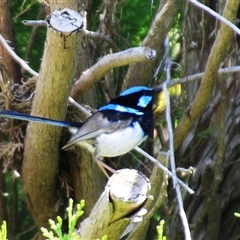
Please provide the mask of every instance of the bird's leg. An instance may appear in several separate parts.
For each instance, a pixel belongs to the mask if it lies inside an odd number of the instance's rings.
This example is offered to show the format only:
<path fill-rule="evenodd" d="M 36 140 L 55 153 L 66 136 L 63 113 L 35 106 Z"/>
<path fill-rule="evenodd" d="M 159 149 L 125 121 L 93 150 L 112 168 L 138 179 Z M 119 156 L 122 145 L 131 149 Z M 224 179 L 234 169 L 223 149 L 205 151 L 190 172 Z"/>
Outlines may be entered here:
<path fill-rule="evenodd" d="M 95 152 L 93 155 L 93 157 L 96 162 L 107 178 L 109 178 L 109 175 L 106 170 L 107 169 L 114 174 L 115 172 L 116 174 L 116 170 L 115 170 L 103 162 L 100 158 L 96 151 Z"/>
<path fill-rule="evenodd" d="M 116 170 L 115 170 L 106 164 L 101 160 L 97 159 L 95 159 L 96 162 L 107 178 L 109 178 L 109 175 L 106 170 L 107 168 L 110 172 L 115 173 L 116 173 Z"/>

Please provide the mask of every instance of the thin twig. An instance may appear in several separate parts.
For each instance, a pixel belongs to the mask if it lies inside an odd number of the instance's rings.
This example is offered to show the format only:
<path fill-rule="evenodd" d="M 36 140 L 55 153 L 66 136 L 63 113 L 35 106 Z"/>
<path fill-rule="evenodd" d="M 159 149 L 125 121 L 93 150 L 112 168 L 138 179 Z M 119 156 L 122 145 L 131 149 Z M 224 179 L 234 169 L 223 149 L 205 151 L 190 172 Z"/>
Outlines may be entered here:
<path fill-rule="evenodd" d="M 68 102 L 75 106 L 77 108 L 82 112 L 88 117 L 90 117 L 92 114 L 85 108 L 80 104 L 77 102 L 71 97 L 69 97 L 68 100 Z"/>
<path fill-rule="evenodd" d="M 172 81 L 168 86 L 169 87 L 173 86 L 177 84 L 187 83 L 188 82 L 197 80 L 201 79 L 204 75 L 204 72 L 200 73 L 199 73 L 192 75 L 176 80 Z M 236 66 L 234 67 L 222 68 L 218 70 L 218 74 L 228 74 L 236 72 L 240 72 L 240 66 Z"/>
<path fill-rule="evenodd" d="M 12 17 L 12 21 L 13 21 L 17 19 L 21 16 L 28 11 L 30 11 L 32 6 L 39 1 L 35 1 L 33 2 L 24 9 L 23 10 L 23 6 L 22 4 L 21 9 L 22 11 L 17 14 L 13 19 Z"/>
<path fill-rule="evenodd" d="M 44 20 L 23 20 L 22 23 L 23 25 L 28 26 L 47 26 L 47 22 Z"/>
<path fill-rule="evenodd" d="M 168 85 L 171 81 L 171 68 L 172 62 L 170 58 L 169 57 L 170 49 L 169 51 L 170 46 L 169 42 L 169 38 L 167 37 L 164 43 L 165 51 L 165 62 L 166 80 L 163 85 L 163 90 L 165 95 L 166 101 L 166 116 L 167 124 L 169 135 L 169 148 L 170 162 L 172 173 L 173 187 L 175 188 L 177 199 L 179 210 L 179 214 L 183 224 L 185 239 L 187 240 L 191 240 L 191 236 L 187 218 L 184 209 L 183 205 L 183 201 L 180 188 L 178 182 L 178 178 L 177 178 L 175 161 L 174 150 L 174 140 L 172 123 L 171 118 L 171 107 L 169 94 L 167 89 Z"/>
<path fill-rule="evenodd" d="M 93 38 L 97 38 L 104 41 L 110 45 L 114 50 L 115 51 L 120 51 L 120 50 L 117 46 L 115 42 L 109 37 L 103 34 L 98 32 L 94 32 L 89 30 L 87 30 L 86 25 L 86 12 L 84 12 L 83 16 L 82 16 L 84 20 L 83 22 L 84 22 L 83 26 L 81 30 L 82 34 L 87 37 Z M 23 24 L 26 26 L 47 26 L 47 22 L 44 20 L 23 20 L 22 23 Z"/>
<path fill-rule="evenodd" d="M 170 71 L 172 63 L 170 58 L 169 57 L 169 41 L 168 37 L 167 37 L 164 44 L 165 48 L 165 62 L 166 80 L 163 84 L 163 90 L 165 95 L 166 101 L 166 116 L 167 124 L 169 135 L 169 145 L 170 159 L 170 163 L 173 176 L 173 186 L 176 187 L 177 185 L 177 179 L 175 162 L 174 151 L 173 135 L 173 131 L 171 117 L 171 107 L 169 94 L 167 88 L 168 85 L 171 81 Z"/>
<path fill-rule="evenodd" d="M 87 13 L 85 10 L 82 15 L 83 19 L 84 19 L 83 24 L 84 22 L 82 29 L 82 31 L 81 29 L 83 35 L 91 38 L 97 38 L 106 42 L 116 51 L 120 51 L 120 50 L 117 46 L 115 42 L 109 37 L 105 35 L 98 32 L 95 32 L 87 30 L 87 25 L 86 27 L 87 19 Z"/>
<path fill-rule="evenodd" d="M 191 3 L 203 10 L 207 12 L 222 22 L 228 26 L 233 30 L 239 35 L 240 35 L 240 29 L 235 25 L 224 17 L 219 14 L 211 9 L 205 5 L 195 0 L 187 0 Z"/>
<path fill-rule="evenodd" d="M 14 59 L 20 64 L 22 68 L 23 68 L 27 71 L 34 76 L 39 76 L 39 74 L 29 67 L 28 64 L 17 55 L 8 44 L 1 34 L 0 35 L 0 41 L 5 49 L 8 51 L 13 58 Z"/>
<path fill-rule="evenodd" d="M 156 159 L 150 155 L 138 146 L 134 148 L 135 150 L 147 158 L 154 163 L 161 169 L 167 173 L 169 177 L 172 177 L 172 172 L 168 170 L 168 168 L 164 166 Z M 194 194 L 194 191 L 182 181 L 181 180 L 177 178 L 177 180 L 178 184 L 179 184 L 191 194 Z"/>

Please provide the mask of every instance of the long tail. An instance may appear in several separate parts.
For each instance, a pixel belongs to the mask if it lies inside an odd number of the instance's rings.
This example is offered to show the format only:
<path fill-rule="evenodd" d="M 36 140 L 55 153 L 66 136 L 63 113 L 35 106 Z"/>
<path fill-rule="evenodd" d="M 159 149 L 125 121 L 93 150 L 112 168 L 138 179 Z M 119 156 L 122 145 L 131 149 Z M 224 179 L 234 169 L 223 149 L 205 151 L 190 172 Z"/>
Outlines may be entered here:
<path fill-rule="evenodd" d="M 27 121 L 37 122 L 40 123 L 52 125 L 63 127 L 70 127 L 79 128 L 82 126 L 82 122 L 71 122 L 54 120 L 46 118 L 34 116 L 29 115 L 20 113 L 15 111 L 11 111 L 3 110 L 4 111 L 0 111 L 0 117 L 15 119 Z"/>

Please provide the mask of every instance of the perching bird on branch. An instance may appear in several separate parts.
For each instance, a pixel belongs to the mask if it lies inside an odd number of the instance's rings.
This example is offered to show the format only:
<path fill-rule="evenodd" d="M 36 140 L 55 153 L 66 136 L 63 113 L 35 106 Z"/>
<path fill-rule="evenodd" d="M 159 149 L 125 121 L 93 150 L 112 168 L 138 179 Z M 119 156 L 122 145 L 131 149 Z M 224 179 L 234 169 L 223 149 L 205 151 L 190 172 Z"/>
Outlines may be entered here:
<path fill-rule="evenodd" d="M 153 128 L 153 111 L 152 109 L 154 93 L 160 90 L 150 88 L 143 86 L 135 86 L 124 91 L 117 97 L 113 99 L 106 105 L 98 109 L 98 111 L 91 116 L 84 122 L 75 123 L 55 120 L 28 115 L 12 111 L 0 111 L 0 116 L 10 118 L 28 121 L 38 122 L 63 127 L 68 127 L 70 131 L 73 135 L 68 142 L 62 149 L 68 149 L 77 144 L 85 148 L 92 153 L 96 161 L 106 175 L 106 171 L 102 167 L 107 165 L 99 161 L 104 157 L 114 157 L 122 155 L 130 151 L 134 148 L 142 143 L 150 134 Z"/>

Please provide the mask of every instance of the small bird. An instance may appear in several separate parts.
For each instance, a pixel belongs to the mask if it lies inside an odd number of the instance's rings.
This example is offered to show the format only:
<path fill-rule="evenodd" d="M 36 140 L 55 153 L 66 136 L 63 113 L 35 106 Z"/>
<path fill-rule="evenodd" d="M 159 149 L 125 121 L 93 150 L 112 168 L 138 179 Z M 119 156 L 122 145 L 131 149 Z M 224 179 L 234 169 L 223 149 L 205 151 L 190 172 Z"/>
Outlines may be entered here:
<path fill-rule="evenodd" d="M 0 111 L 0 116 L 4 117 L 37 122 L 64 127 L 68 127 L 70 131 L 73 135 L 68 142 L 62 149 L 66 150 L 77 144 L 85 148 L 92 153 L 94 158 L 106 175 L 106 170 L 102 168 L 107 166 L 101 161 L 103 157 L 114 157 L 122 155 L 130 151 L 147 139 L 153 128 L 153 110 L 152 110 L 154 94 L 157 90 L 143 86 L 135 86 L 124 91 L 117 97 L 113 99 L 106 105 L 100 108 L 84 122 L 77 122 L 75 123 L 55 120 L 33 116 L 11 111 Z"/>

